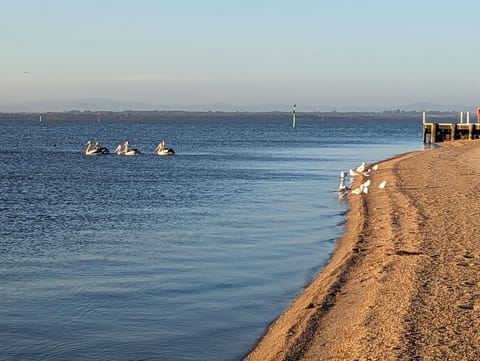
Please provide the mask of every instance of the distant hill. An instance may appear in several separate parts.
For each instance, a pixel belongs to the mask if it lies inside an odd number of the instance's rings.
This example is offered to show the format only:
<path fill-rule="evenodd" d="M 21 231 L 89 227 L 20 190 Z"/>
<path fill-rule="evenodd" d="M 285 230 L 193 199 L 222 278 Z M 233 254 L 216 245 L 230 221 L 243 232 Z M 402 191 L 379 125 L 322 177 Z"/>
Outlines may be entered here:
<path fill-rule="evenodd" d="M 417 102 L 415 103 L 408 104 L 400 106 L 396 108 L 406 111 L 452 111 L 456 112 L 465 111 L 472 111 L 476 112 L 476 108 L 479 106 L 471 105 L 449 104 L 439 104 L 423 102 Z"/>
<path fill-rule="evenodd" d="M 57 112 L 77 110 L 80 111 L 96 111 L 101 110 L 114 111 L 137 110 L 156 110 L 155 106 L 148 104 L 133 102 L 123 102 L 105 98 L 84 98 L 86 99 L 70 100 L 52 100 L 42 101 L 11 103 L 0 104 L 0 111 L 3 112 Z"/>
<path fill-rule="evenodd" d="M 274 111 L 289 112 L 292 110 L 292 104 L 265 104 L 243 105 L 234 105 L 223 103 L 218 103 L 195 105 L 165 104 L 153 104 L 138 102 L 119 101 L 107 98 L 83 98 L 85 99 L 67 100 L 54 100 L 27 102 L 7 103 L 0 103 L 0 112 L 48 112 L 83 111 L 152 111 L 157 110 L 162 111 L 166 110 L 171 111 L 213 111 L 234 112 L 238 111 L 243 112 L 270 112 Z M 467 111 L 476 112 L 477 105 L 439 104 L 422 102 L 400 105 L 384 107 L 362 106 L 351 106 L 347 105 L 338 107 L 317 105 L 300 104 L 300 101 L 297 105 L 297 111 L 312 112 L 371 112 L 394 111 L 444 111 L 453 112 Z"/>

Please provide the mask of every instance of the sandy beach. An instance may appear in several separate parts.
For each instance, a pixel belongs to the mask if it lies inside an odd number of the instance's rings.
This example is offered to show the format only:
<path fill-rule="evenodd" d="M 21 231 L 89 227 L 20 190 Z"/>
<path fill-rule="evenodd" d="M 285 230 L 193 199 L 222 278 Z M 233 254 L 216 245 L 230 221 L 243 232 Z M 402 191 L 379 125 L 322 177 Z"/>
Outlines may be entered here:
<path fill-rule="evenodd" d="M 249 361 L 264 360 L 480 360 L 480 204 L 477 193 L 480 189 L 480 141 L 456 141 L 442 144 L 441 148 L 404 154 L 379 163 L 379 169 L 370 175 L 371 183 L 368 194 L 349 196 L 350 210 L 348 214 L 345 235 L 339 239 L 331 260 L 320 274 L 278 319 L 272 323 L 254 350 L 245 359 Z M 387 181 L 385 189 L 377 188 L 382 181 Z"/>

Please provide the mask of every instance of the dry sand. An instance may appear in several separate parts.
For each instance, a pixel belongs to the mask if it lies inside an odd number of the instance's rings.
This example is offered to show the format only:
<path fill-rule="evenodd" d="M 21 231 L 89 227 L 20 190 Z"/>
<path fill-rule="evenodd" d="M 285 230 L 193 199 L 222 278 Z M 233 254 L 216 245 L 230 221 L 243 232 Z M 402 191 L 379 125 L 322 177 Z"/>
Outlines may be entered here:
<path fill-rule="evenodd" d="M 372 172 L 370 189 L 368 195 L 349 195 L 351 208 L 346 225 L 346 233 L 338 242 L 332 259 L 319 276 L 269 328 L 257 346 L 247 357 L 247 361 L 286 360 L 480 360 L 480 141 L 456 141 L 443 144 L 441 148 L 405 154 L 380 163 L 377 171 Z M 384 179 L 388 182 L 384 190 L 377 187 Z"/>

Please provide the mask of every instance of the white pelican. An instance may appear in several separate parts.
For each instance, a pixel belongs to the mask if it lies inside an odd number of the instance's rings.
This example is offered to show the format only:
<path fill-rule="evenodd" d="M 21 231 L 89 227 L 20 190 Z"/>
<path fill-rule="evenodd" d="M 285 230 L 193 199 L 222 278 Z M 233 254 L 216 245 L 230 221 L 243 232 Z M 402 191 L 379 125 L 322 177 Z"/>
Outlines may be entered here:
<path fill-rule="evenodd" d="M 96 155 L 98 154 L 98 150 L 94 149 L 90 149 L 91 145 L 92 145 L 92 141 L 90 140 L 85 144 L 86 148 L 85 154 L 88 155 Z"/>
<path fill-rule="evenodd" d="M 100 153 L 101 154 L 109 154 L 109 150 L 105 147 L 101 146 L 100 143 L 95 143 L 94 149 L 98 150 Z"/>
<path fill-rule="evenodd" d="M 99 143 L 96 143 L 93 149 L 90 149 L 92 144 L 92 141 L 90 140 L 85 144 L 86 148 L 85 154 L 89 156 L 94 155 L 101 155 L 108 154 L 109 152 L 107 148 L 103 147 L 101 147 Z"/>
<path fill-rule="evenodd" d="M 140 153 L 140 151 L 139 150 L 135 148 L 129 149 L 129 144 L 128 139 L 124 144 L 123 146 L 124 148 L 123 152 L 125 156 L 139 155 Z"/>
<path fill-rule="evenodd" d="M 158 145 L 156 148 L 156 154 L 160 156 L 171 155 L 175 154 L 175 151 L 171 148 L 167 148 L 165 145 L 165 140 L 162 140 Z"/>

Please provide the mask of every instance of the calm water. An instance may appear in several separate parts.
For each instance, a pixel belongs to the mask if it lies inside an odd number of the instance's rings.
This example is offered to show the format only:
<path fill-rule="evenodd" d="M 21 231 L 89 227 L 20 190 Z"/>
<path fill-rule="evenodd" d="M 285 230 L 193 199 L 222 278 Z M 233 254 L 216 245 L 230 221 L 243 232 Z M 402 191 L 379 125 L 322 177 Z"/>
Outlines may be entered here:
<path fill-rule="evenodd" d="M 421 149 L 421 121 L 325 121 L 297 118 L 298 129 L 292 130 L 288 120 L 217 119 L 213 120 L 173 119 L 162 121 L 50 121 L 44 117 L 43 123 L 20 116 L 17 120 L 0 120 L 0 327 L 0 360 L 240 360 L 256 342 L 268 324 L 280 314 L 321 269 L 333 251 L 335 241 L 343 231 L 346 204 L 339 202 L 333 192 L 338 184 L 340 170 L 356 167 L 362 161 L 376 161 L 405 151 Z M 127 139 L 144 153 L 138 157 L 85 157 L 83 145 L 89 138 L 111 149 Z M 163 137 L 178 155 L 163 158 L 154 155 L 154 148 Z"/>

